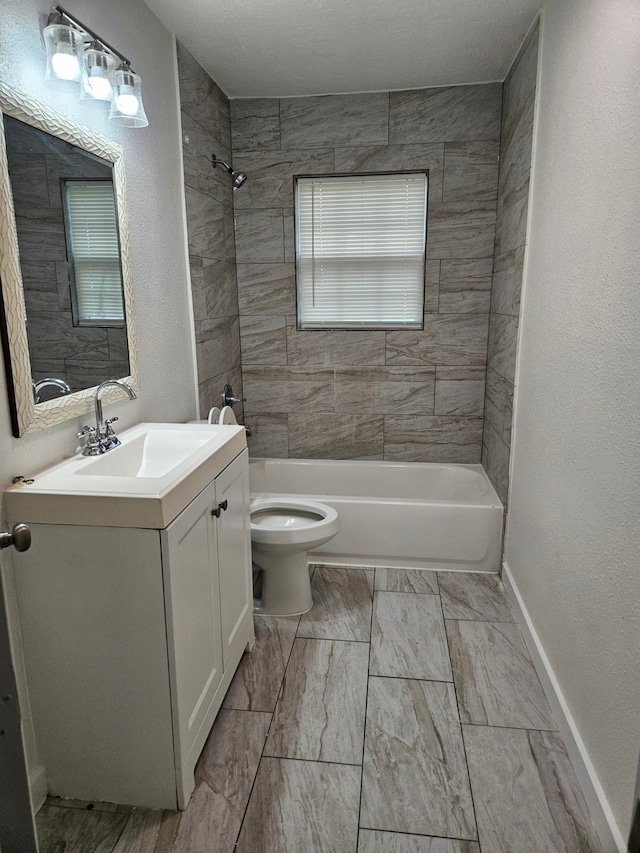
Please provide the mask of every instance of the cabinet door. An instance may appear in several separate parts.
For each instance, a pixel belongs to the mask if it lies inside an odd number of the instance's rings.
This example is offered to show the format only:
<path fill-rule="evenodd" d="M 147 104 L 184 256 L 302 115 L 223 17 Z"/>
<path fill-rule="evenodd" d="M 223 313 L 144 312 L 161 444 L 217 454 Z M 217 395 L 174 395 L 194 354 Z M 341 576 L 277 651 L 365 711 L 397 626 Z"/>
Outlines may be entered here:
<path fill-rule="evenodd" d="M 243 628 L 247 619 L 252 619 L 253 610 L 249 505 L 248 452 L 244 452 L 216 478 L 216 498 L 218 506 L 226 504 L 226 510 L 221 512 L 217 523 L 220 595 L 222 618 L 222 639 L 224 666 L 228 666 L 229 661 L 247 644 L 247 632 Z"/>
<path fill-rule="evenodd" d="M 162 533 L 163 549 L 163 565 L 174 722 L 174 734 L 177 764 L 181 767 L 202 724 L 222 675 L 223 663 L 222 659 L 216 535 L 216 523 L 211 511 L 215 504 L 215 484 L 211 483 Z"/>

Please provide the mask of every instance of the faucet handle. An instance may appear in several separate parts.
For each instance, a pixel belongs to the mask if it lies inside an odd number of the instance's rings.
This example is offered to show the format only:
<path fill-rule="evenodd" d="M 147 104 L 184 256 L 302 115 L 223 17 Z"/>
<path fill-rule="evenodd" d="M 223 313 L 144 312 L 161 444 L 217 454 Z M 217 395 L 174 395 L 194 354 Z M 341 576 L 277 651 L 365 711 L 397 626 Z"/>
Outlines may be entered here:
<path fill-rule="evenodd" d="M 106 435 L 113 435 L 113 431 L 111 428 L 111 424 L 119 420 L 120 419 L 116 416 L 113 417 L 105 420 L 105 425 L 106 429 L 105 431 Z"/>
<path fill-rule="evenodd" d="M 81 431 L 77 432 L 76 437 L 79 438 L 87 437 L 88 436 L 90 440 L 95 437 L 96 433 L 96 428 L 92 426 L 85 425 Z"/>

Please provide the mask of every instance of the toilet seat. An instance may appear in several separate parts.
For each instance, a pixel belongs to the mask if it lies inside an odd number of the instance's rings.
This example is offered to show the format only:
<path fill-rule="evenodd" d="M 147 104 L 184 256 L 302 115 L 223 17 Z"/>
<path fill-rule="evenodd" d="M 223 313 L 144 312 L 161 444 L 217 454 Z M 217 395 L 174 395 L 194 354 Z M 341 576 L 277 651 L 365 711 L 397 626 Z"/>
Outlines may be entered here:
<path fill-rule="evenodd" d="M 267 550 L 271 547 L 296 546 L 309 550 L 331 537 L 339 530 L 338 512 L 330 506 L 313 501 L 274 497 L 272 498 L 255 498 L 250 501 L 251 540 L 259 550 Z"/>

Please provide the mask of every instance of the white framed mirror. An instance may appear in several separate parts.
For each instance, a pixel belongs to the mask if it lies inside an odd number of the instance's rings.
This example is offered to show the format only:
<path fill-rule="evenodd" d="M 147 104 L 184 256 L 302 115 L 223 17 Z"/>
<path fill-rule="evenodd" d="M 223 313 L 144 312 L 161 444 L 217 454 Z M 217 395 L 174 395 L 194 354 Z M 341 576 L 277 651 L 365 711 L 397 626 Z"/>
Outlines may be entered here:
<path fill-rule="evenodd" d="M 17 438 L 81 415 L 91 410 L 96 386 L 108 378 L 124 379 L 137 393 L 139 389 L 135 321 L 127 217 L 123 149 L 117 143 L 61 115 L 0 81 L 0 280 L 2 288 L 1 328 L 13 431 Z M 118 398 L 120 391 L 109 389 L 104 401 Z"/>

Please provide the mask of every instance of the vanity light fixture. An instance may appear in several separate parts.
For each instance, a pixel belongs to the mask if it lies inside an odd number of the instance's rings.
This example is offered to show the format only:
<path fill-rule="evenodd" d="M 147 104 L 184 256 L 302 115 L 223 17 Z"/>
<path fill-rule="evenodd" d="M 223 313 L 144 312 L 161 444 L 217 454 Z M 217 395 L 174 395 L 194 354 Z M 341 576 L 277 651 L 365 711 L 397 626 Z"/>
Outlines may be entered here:
<path fill-rule="evenodd" d="M 60 91 L 80 90 L 80 99 L 85 102 L 100 103 L 110 103 L 109 120 L 116 124 L 128 127 L 145 127 L 149 124 L 143 105 L 141 91 L 141 78 L 132 70 L 130 60 L 109 44 L 96 33 L 57 4 L 51 13 L 43 34 L 47 53 L 46 84 Z"/>

